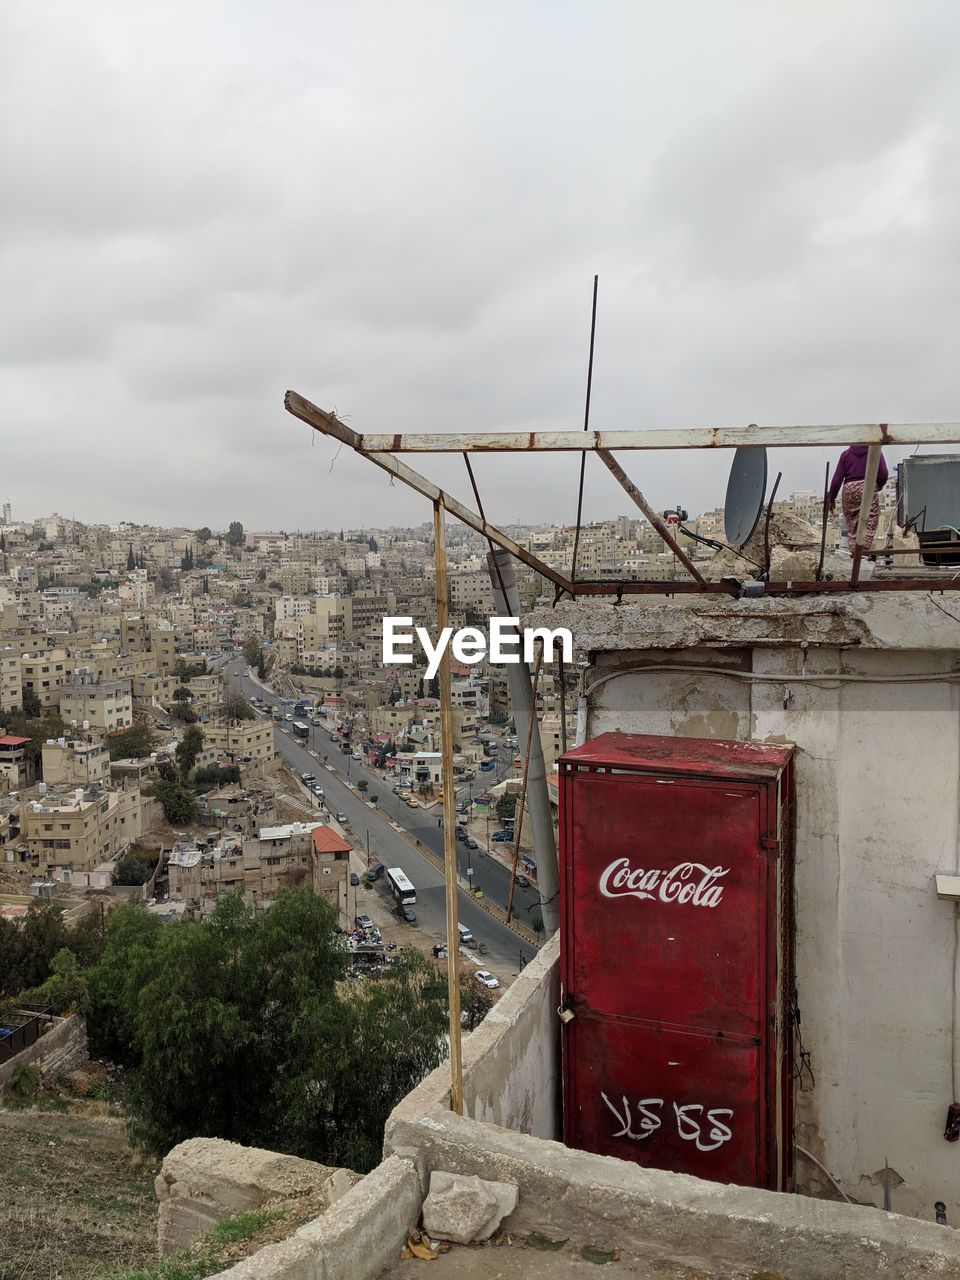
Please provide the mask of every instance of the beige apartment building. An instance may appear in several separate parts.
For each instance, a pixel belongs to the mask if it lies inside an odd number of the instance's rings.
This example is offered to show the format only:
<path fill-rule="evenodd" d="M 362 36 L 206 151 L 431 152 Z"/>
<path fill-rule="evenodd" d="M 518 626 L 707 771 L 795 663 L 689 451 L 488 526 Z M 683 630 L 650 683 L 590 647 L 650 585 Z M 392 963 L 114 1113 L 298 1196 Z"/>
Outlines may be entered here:
<path fill-rule="evenodd" d="M 142 833 L 142 806 L 140 792 L 136 790 L 116 791 L 85 790 L 79 788 L 53 793 L 23 804 L 21 812 L 21 843 L 26 846 L 32 866 L 49 875 L 54 868 L 67 868 L 73 871 L 86 872 L 113 858 Z"/>
<path fill-rule="evenodd" d="M 60 705 L 60 688 L 69 679 L 70 673 L 67 655 L 64 649 L 54 649 L 49 651 L 21 655 L 21 679 L 23 692 L 32 691 L 37 697 L 43 710 L 49 709 L 56 710 Z"/>
<path fill-rule="evenodd" d="M 101 743 L 62 738 L 55 740 L 46 740 L 41 749 L 43 782 L 49 786 L 67 786 L 88 788 L 94 782 L 108 783 L 110 776 L 110 762 L 108 748 Z"/>
<path fill-rule="evenodd" d="M 92 673 L 77 673 L 73 682 L 63 685 L 60 691 L 60 714 L 68 724 L 83 725 L 85 721 L 91 729 L 108 732 L 129 727 L 133 724 L 133 702 L 131 680 L 97 681 Z"/>
<path fill-rule="evenodd" d="M 238 761 L 249 761 L 256 764 L 267 765 L 274 761 L 277 755 L 274 743 L 274 732 L 272 722 L 259 720 L 204 725 L 204 746 L 213 750 L 222 756 L 228 756 Z"/>
<path fill-rule="evenodd" d="M 0 718 L 5 713 L 22 707 L 22 691 L 21 658 L 20 652 L 11 645 L 0 647 Z"/>

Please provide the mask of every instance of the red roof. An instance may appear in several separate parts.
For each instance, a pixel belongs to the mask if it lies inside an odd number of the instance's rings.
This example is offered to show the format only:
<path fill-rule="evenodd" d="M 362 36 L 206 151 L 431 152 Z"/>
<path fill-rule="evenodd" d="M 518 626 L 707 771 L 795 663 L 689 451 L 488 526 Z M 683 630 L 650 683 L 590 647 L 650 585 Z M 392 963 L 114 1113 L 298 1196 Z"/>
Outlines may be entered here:
<path fill-rule="evenodd" d="M 314 848 L 317 853 L 325 853 L 348 852 L 352 849 L 352 845 L 339 836 L 328 826 L 315 827 L 312 834 Z"/>
<path fill-rule="evenodd" d="M 16 747 L 28 743 L 31 739 L 12 735 L 0 736 L 0 746 Z"/>

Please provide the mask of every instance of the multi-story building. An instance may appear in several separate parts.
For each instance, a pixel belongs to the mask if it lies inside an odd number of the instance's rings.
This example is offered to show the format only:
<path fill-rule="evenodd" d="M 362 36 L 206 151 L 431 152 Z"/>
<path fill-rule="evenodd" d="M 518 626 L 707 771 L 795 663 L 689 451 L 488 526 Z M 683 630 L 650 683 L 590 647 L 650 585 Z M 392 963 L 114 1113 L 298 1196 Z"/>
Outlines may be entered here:
<path fill-rule="evenodd" d="M 21 654 L 13 645 L 0 646 L 0 720 L 3 713 L 20 709 L 22 704 Z"/>
<path fill-rule="evenodd" d="M 142 832 L 142 806 L 140 792 L 134 789 L 105 792 L 96 788 L 78 789 L 52 793 L 24 803 L 21 809 L 21 843 L 25 846 L 30 864 L 49 875 L 56 869 L 88 873 L 121 853 Z"/>
<path fill-rule="evenodd" d="M 86 670 L 78 670 L 71 683 L 63 685 L 60 691 L 60 715 L 67 723 L 79 726 L 85 723 L 92 729 L 107 732 L 130 727 L 133 723 L 133 697 L 131 680 L 102 681 Z"/>
<path fill-rule="evenodd" d="M 101 743 L 61 738 L 56 740 L 46 740 L 41 749 L 43 781 L 49 786 L 61 785 L 88 788 L 93 782 L 107 783 L 110 777 L 110 762 L 108 748 Z"/>
<path fill-rule="evenodd" d="M 70 674 L 66 651 L 62 649 L 54 649 L 49 651 L 23 654 L 21 658 L 21 679 L 23 692 L 30 691 L 36 695 L 42 710 L 50 709 L 55 710 L 60 706 L 60 688 L 68 679 Z"/>
<path fill-rule="evenodd" d="M 0 736 L 0 778 L 4 779 L 9 790 L 18 791 L 32 785 L 35 775 L 35 768 L 27 753 L 27 748 L 30 742 L 29 738 L 9 734 Z"/>
<path fill-rule="evenodd" d="M 221 756 L 226 756 L 238 762 L 268 765 L 277 759 L 272 722 L 259 719 L 204 725 L 204 745 L 215 751 Z"/>

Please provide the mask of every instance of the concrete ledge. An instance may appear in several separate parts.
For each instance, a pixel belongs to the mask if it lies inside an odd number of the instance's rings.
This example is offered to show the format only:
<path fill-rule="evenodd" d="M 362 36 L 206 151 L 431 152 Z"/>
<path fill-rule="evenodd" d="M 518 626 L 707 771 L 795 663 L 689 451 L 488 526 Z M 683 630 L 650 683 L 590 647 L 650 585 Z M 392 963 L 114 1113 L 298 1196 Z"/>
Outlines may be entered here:
<path fill-rule="evenodd" d="M 158 1245 L 161 1257 L 185 1248 L 211 1230 L 220 1220 L 265 1204 L 322 1190 L 327 1206 L 342 1196 L 359 1177 L 355 1173 L 291 1156 L 237 1144 L 219 1139 L 191 1139 L 177 1145 L 166 1156 L 154 1185 L 159 1200 Z"/>
<path fill-rule="evenodd" d="M 475 1031 L 463 1038 L 463 1078 L 465 1111 L 474 1118 L 539 1137 L 554 1138 L 558 1132 L 560 1077 L 559 1024 L 555 1014 L 559 999 L 559 934 L 545 944 Z M 388 1120 L 385 1132 L 385 1152 L 395 1150 L 391 1135 L 397 1122 L 416 1120 L 435 1111 L 446 1113 L 450 1105 L 449 1063 L 444 1063 L 429 1075 L 397 1105 Z"/>
<path fill-rule="evenodd" d="M 543 1234 L 697 1268 L 706 1276 L 731 1280 L 768 1270 L 795 1280 L 909 1280 L 960 1276 L 960 1232 L 878 1210 L 704 1181 L 689 1176 L 648 1169 L 460 1118 L 449 1112 L 415 1121 L 397 1120 L 391 1141 L 417 1154 L 424 1167 L 514 1183 L 521 1188 L 518 1207 L 503 1225 L 505 1230 Z"/>

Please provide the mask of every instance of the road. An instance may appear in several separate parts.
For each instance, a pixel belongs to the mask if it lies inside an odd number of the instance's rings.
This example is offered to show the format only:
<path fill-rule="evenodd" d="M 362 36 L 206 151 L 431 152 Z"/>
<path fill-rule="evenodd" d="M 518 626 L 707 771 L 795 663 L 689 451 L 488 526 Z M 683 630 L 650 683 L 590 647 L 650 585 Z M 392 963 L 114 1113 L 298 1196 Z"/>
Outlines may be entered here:
<path fill-rule="evenodd" d="M 369 845 L 370 856 L 387 866 L 400 866 L 417 888 L 417 925 L 429 936 L 445 940 L 446 920 L 444 877 L 431 861 L 416 851 L 389 823 L 396 820 L 442 858 L 443 834 L 437 824 L 438 811 L 415 810 L 397 803 L 388 783 L 335 748 L 327 731 L 316 726 L 306 746 L 275 724 L 274 740 L 281 757 L 295 772 L 316 772 L 329 812 L 347 814 L 351 836 L 362 851 Z M 535 955 L 535 948 L 487 913 L 463 890 L 459 892 L 459 919 L 488 949 L 483 960 L 516 970 L 522 955 L 524 964 Z M 474 882 L 496 902 L 505 903 L 509 874 L 506 868 L 480 851 L 470 853 Z M 351 779 L 367 778 L 370 793 L 379 795 L 381 809 L 373 809 L 323 764 L 329 756 L 344 773 L 349 765 Z M 245 673 L 241 658 L 224 663 L 224 671 L 231 685 L 247 698 L 262 691 Z M 514 911 L 520 921 L 528 922 L 539 901 L 535 890 L 516 890 Z M 466 878 L 467 852 L 461 843 L 458 847 L 462 875 Z M 390 895 L 382 878 L 375 887 L 387 902 Z"/>

